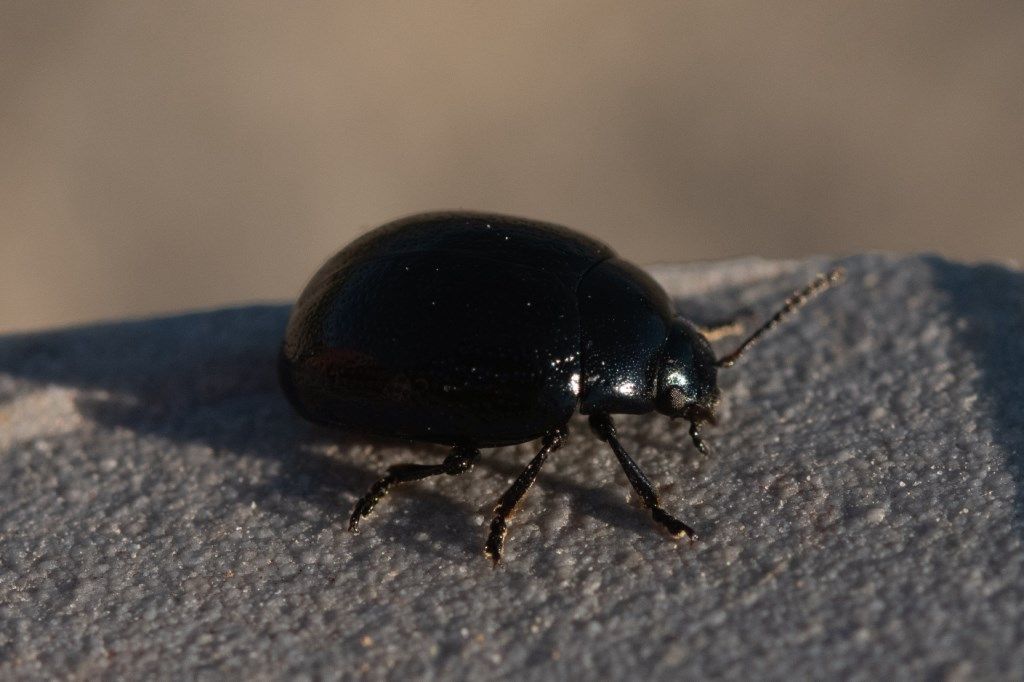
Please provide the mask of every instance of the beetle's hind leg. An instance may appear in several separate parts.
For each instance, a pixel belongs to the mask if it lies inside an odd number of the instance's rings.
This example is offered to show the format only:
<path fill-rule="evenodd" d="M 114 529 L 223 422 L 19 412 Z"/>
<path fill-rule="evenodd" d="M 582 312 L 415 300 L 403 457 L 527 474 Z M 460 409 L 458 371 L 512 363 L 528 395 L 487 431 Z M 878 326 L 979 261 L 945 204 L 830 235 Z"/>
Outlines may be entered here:
<path fill-rule="evenodd" d="M 470 471 L 480 456 L 479 449 L 454 446 L 440 465 L 409 464 L 400 464 L 390 467 L 387 474 L 376 482 L 367 493 L 356 504 L 349 520 L 349 530 L 354 533 L 358 533 L 358 528 L 361 518 L 368 516 L 377 503 L 390 492 L 392 486 L 419 480 L 440 474 L 455 475 Z"/>
<path fill-rule="evenodd" d="M 496 566 L 500 561 L 504 542 L 507 532 L 507 522 L 515 512 L 524 495 L 533 484 L 548 455 L 561 447 L 567 438 L 568 432 L 565 427 L 559 427 L 545 435 L 541 449 L 503 495 L 496 506 L 484 552 Z"/>
<path fill-rule="evenodd" d="M 675 538 L 687 537 L 694 541 L 698 536 L 691 527 L 668 513 L 660 505 L 658 496 L 649 480 L 636 463 L 623 448 L 617 438 L 615 426 L 609 414 L 592 414 L 589 419 L 591 427 L 600 439 L 609 443 L 621 465 L 631 485 L 641 498 L 645 506 L 650 510 L 655 521 L 659 523 Z"/>

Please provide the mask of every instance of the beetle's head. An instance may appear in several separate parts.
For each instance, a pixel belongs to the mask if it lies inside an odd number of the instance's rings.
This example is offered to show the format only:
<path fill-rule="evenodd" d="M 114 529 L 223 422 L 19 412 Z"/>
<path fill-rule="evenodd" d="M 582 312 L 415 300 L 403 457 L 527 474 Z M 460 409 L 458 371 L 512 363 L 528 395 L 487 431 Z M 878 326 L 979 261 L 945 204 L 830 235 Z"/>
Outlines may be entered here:
<path fill-rule="evenodd" d="M 655 407 L 660 412 L 671 417 L 681 417 L 691 422 L 691 435 L 699 448 L 704 449 L 697 432 L 698 425 L 705 422 L 716 424 L 715 411 L 720 395 L 717 385 L 717 369 L 731 367 L 741 355 L 764 335 L 818 294 L 842 281 L 845 270 L 836 268 L 825 274 L 819 275 L 804 288 L 794 293 L 777 312 L 742 342 L 735 350 L 720 358 L 716 359 L 708 341 L 694 326 L 681 318 L 674 318 L 662 352 L 658 373 Z"/>
<path fill-rule="evenodd" d="M 684 418 L 694 424 L 707 422 L 712 424 L 716 423 L 715 409 L 719 401 L 720 394 L 717 385 L 717 369 L 715 356 L 706 338 L 692 325 L 681 318 L 674 318 L 662 352 L 657 378 L 656 409 L 667 416 Z"/>

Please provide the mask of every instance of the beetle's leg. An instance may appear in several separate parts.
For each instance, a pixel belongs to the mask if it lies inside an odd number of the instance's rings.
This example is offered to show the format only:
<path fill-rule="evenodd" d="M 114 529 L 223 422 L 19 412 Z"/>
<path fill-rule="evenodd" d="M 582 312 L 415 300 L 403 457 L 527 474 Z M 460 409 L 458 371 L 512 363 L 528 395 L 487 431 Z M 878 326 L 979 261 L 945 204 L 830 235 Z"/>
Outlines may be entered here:
<path fill-rule="evenodd" d="M 742 334 L 744 330 L 744 324 L 740 319 L 737 318 L 725 321 L 718 321 L 705 325 L 700 325 L 696 328 L 709 342 L 713 342 L 725 338 Z"/>
<path fill-rule="evenodd" d="M 400 464 L 390 467 L 387 474 L 373 485 L 368 493 L 357 502 L 350 517 L 349 530 L 357 534 L 360 519 L 367 516 L 379 501 L 390 492 L 391 485 L 410 482 L 441 474 L 456 475 L 470 470 L 481 454 L 478 449 L 455 446 L 440 465 Z"/>
<path fill-rule="evenodd" d="M 623 448 L 617 438 L 615 426 L 609 414 L 592 414 L 589 419 L 591 427 L 600 439 L 609 443 L 620 463 L 631 485 L 651 511 L 654 520 L 663 526 L 675 538 L 687 537 L 694 540 L 698 537 L 692 528 L 669 514 L 660 506 L 658 497 L 650 481 L 636 463 Z"/>
<path fill-rule="evenodd" d="M 548 455 L 561 447 L 565 441 L 569 431 L 564 427 L 559 427 L 545 435 L 541 449 L 501 498 L 495 508 L 484 552 L 496 565 L 500 562 L 503 545 L 507 530 L 507 522 L 516 511 L 521 500 L 534 482 Z"/>
<path fill-rule="evenodd" d="M 698 424 L 695 422 L 690 422 L 689 434 L 695 446 L 700 452 L 706 456 L 710 455 L 710 448 L 703 439 L 700 434 Z"/>

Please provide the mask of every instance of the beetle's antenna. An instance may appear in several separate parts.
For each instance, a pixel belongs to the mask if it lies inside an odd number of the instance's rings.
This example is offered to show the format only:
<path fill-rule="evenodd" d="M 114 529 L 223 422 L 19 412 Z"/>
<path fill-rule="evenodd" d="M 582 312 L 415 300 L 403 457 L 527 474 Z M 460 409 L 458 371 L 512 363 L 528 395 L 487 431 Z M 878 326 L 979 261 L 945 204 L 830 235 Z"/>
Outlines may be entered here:
<path fill-rule="evenodd" d="M 782 308 L 758 329 L 754 332 L 733 351 L 716 361 L 716 366 L 725 368 L 731 367 L 744 352 L 758 341 L 766 333 L 774 328 L 784 319 L 802 307 L 815 296 L 840 283 L 845 276 L 845 269 L 838 267 L 825 274 L 820 274 L 804 288 L 796 292 L 788 298 Z"/>

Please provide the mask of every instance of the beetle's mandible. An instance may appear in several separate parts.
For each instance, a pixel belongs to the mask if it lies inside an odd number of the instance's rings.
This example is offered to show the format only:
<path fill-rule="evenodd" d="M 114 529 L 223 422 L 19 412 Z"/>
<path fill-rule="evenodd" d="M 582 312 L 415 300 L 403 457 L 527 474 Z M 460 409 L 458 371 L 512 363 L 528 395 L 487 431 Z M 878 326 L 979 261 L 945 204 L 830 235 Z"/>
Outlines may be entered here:
<path fill-rule="evenodd" d="M 560 226 L 507 216 L 462 212 L 417 215 L 382 226 L 351 243 L 322 266 L 305 288 L 292 311 L 279 357 L 280 382 L 298 413 L 315 422 L 347 430 L 447 445 L 452 449 L 441 464 L 399 464 L 390 468 L 355 505 L 349 524 L 352 532 L 393 486 L 441 474 L 456 475 L 471 469 L 485 448 L 543 439 L 538 453 L 497 503 L 484 551 L 496 565 L 500 560 L 508 522 L 549 455 L 565 443 L 569 418 L 577 411 L 587 415 L 595 435 L 609 444 L 635 490 L 656 521 L 674 537 L 696 538 L 693 529 L 664 510 L 652 483 L 618 441 L 612 415 L 656 412 L 690 422 L 689 435 L 700 452 L 708 453 L 700 432 L 703 424 L 714 424 L 719 395 L 716 370 L 732 365 L 742 353 L 790 313 L 843 277 L 840 268 L 819 276 L 729 354 L 716 359 L 704 331 L 675 313 L 670 298 L 648 274 L 619 258 L 604 244 Z"/>

